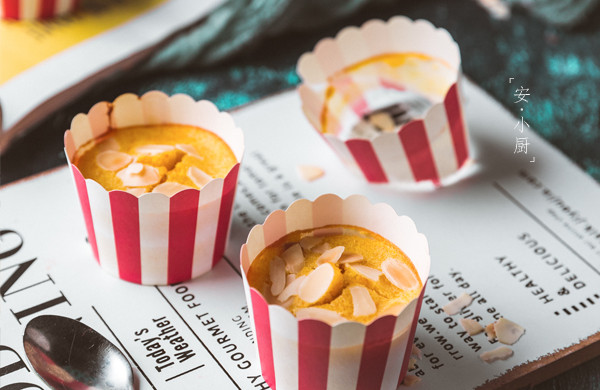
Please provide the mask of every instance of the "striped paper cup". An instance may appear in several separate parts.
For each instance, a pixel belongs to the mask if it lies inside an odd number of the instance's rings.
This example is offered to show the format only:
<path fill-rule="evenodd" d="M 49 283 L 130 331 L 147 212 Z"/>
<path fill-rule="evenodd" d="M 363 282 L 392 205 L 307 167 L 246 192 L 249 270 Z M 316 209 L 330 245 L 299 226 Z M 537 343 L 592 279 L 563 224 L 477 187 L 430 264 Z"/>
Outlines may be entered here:
<path fill-rule="evenodd" d="M 349 27 L 340 31 L 334 39 L 326 38 L 317 43 L 313 52 L 303 54 L 298 61 L 297 70 L 304 83 L 299 88 L 303 110 L 308 120 L 340 157 L 353 171 L 361 172 L 368 181 L 374 183 L 411 183 L 430 180 L 437 185 L 464 165 L 469 155 L 467 135 L 458 83 L 461 76 L 459 47 L 447 31 L 422 20 L 413 21 L 405 17 L 393 17 L 389 21 L 371 20 L 359 27 Z M 415 92 L 426 97 L 428 108 L 393 132 L 382 132 L 369 139 L 356 137 L 347 130 L 378 108 L 373 105 L 381 102 L 382 90 L 387 100 L 401 92 Z M 385 57 L 399 54 L 418 56 L 434 60 L 437 66 L 422 62 L 416 73 L 409 73 L 397 65 L 386 64 Z"/>
<path fill-rule="evenodd" d="M 405 306 L 396 308 L 395 312 L 378 318 L 367 324 L 351 321 L 339 323 L 333 326 L 316 319 L 298 319 L 287 310 L 277 304 L 269 304 L 263 295 L 256 289 L 249 287 L 246 275 L 252 262 L 263 249 L 292 231 L 317 228 L 333 224 L 351 225 L 367 229 L 382 236 L 401 248 L 412 261 L 424 286 L 428 276 L 430 265 L 429 249 L 426 237 L 417 231 L 414 222 L 407 216 L 398 216 L 390 206 L 385 204 L 371 204 L 364 196 L 356 195 L 343 199 L 328 193 L 312 202 L 304 199 L 294 202 L 286 211 L 278 210 L 269 215 L 263 225 L 257 225 L 250 231 L 247 241 L 241 248 L 241 265 L 247 301 L 255 329 L 259 357 L 263 376 L 272 389 L 286 390 L 293 389 L 311 390 L 396 389 L 406 374 L 424 289 L 419 296 Z"/>
<path fill-rule="evenodd" d="M 69 14 L 77 10 L 81 0 L 0 0 L 0 18 L 16 20 L 25 20 L 48 19 L 55 17 Z"/>
<path fill-rule="evenodd" d="M 103 269 L 112 275 L 133 283 L 163 285 L 188 280 L 209 271 L 222 257 L 228 236 L 240 162 L 244 149 L 243 134 L 228 113 L 218 111 L 215 105 L 208 101 L 195 101 L 187 95 L 179 94 L 170 97 L 161 92 L 151 91 L 140 97 L 130 94 L 121 95 L 113 102 L 100 102 L 93 106 L 87 114 L 79 114 L 72 119 L 71 128 L 65 132 L 65 152 L 68 160 L 83 213 L 89 241 L 94 255 Z M 170 196 L 159 193 L 147 193 L 138 197 L 122 190 L 107 191 L 97 182 L 91 179 L 85 179 L 72 160 L 79 147 L 102 135 L 110 129 L 134 126 L 159 124 L 178 124 L 195 126 L 211 131 L 220 137 L 232 150 L 238 162 L 224 178 L 213 179 L 200 190 L 187 189 Z"/>

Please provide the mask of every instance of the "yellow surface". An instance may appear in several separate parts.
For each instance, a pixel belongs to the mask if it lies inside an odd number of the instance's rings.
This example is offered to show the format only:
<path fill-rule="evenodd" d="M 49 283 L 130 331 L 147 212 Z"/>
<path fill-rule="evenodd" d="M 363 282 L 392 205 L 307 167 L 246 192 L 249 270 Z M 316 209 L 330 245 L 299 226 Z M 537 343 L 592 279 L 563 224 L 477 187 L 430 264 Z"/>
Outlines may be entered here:
<path fill-rule="evenodd" d="M 90 9 L 90 2 L 82 1 L 82 9 L 73 15 L 46 21 L 12 21 L 0 19 L 0 85 L 25 70 L 62 51 L 98 34 L 123 24 L 168 0 L 159 0 L 121 1 L 113 0 L 94 0 L 94 9 Z"/>
<path fill-rule="evenodd" d="M 213 177 L 224 178 L 232 167 L 237 163 L 235 155 L 224 141 L 212 132 L 192 126 L 178 125 L 157 125 L 120 128 L 109 132 L 99 140 L 91 142 L 81 147 L 75 155 L 73 163 L 77 166 L 84 177 L 93 179 L 99 183 L 107 190 L 126 190 L 121 181 L 116 175 L 117 172 L 104 170 L 97 165 L 96 156 L 101 152 L 108 149 L 112 149 L 110 145 L 116 141 L 119 147 L 115 150 L 133 155 L 138 163 L 157 167 L 161 176 L 160 183 L 167 181 L 176 182 L 192 187 L 197 188 L 187 176 L 188 167 L 195 166 Z M 178 144 L 194 145 L 201 159 L 186 154 L 179 150 L 173 150 L 154 155 L 141 155 L 136 152 L 136 148 L 146 145 L 168 145 L 173 146 Z M 156 185 L 146 187 L 146 191 L 151 191 Z"/>
<path fill-rule="evenodd" d="M 408 291 L 397 288 L 382 274 L 377 282 L 368 279 L 357 273 L 345 264 L 336 264 L 344 277 L 344 287 L 339 295 L 327 297 L 327 302 L 315 305 L 311 305 L 295 296 L 288 310 L 295 314 L 297 309 L 307 307 L 316 307 L 336 311 L 347 319 L 367 323 L 374 319 L 391 306 L 409 302 L 419 295 L 422 285 L 414 266 L 408 257 L 396 246 L 382 237 L 367 230 L 351 226 L 343 226 L 343 234 L 324 236 L 321 242 L 328 242 L 332 248 L 340 245 L 345 247 L 344 254 L 354 253 L 363 255 L 364 260 L 350 264 L 367 266 L 381 271 L 381 263 L 391 257 L 406 263 L 419 281 L 419 287 Z M 299 242 L 302 237 L 314 235 L 310 231 L 297 231 L 289 234 L 263 250 L 252 263 L 247 273 L 249 285 L 259 290 L 272 304 L 276 302 L 270 294 L 269 262 L 276 256 L 280 256 L 292 243 Z M 367 288 L 377 308 L 377 312 L 369 316 L 354 317 L 352 298 L 349 288 L 355 285 L 361 285 Z M 316 261 L 320 254 L 303 251 L 305 258 L 304 266 L 297 276 L 307 275 L 317 267 Z"/>

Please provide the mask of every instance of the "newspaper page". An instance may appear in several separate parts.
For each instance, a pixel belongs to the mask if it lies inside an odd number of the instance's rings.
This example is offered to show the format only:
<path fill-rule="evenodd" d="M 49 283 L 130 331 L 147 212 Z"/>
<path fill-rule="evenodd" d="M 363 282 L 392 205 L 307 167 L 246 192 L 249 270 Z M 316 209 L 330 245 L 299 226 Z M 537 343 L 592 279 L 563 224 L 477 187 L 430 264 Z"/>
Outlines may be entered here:
<path fill-rule="evenodd" d="M 234 111 L 234 118 L 245 133 L 247 145 L 240 175 L 230 237 L 225 258 L 210 272 L 194 280 L 170 286 L 140 286 L 118 280 L 101 271 L 92 257 L 69 171 L 65 168 L 0 189 L 0 280 L 1 308 L 0 386 L 23 383 L 46 388 L 27 362 L 22 343 L 23 330 L 29 320 L 40 314 L 57 314 L 81 320 L 111 340 L 131 361 L 139 389 L 268 389 L 261 375 L 239 269 L 239 250 L 252 226 L 263 221 L 270 211 L 285 207 L 298 198 L 314 199 L 325 192 L 345 197 L 359 192 L 373 201 L 390 203 L 399 214 L 409 215 L 429 240 L 432 263 L 415 339 L 424 356 L 410 373 L 422 379 L 416 389 L 462 389 L 478 387 L 515 367 L 576 344 L 597 333 L 600 314 L 600 221 L 598 184 L 533 132 L 529 133 L 530 152 L 525 159 L 515 153 L 514 124 L 518 121 L 477 87 L 467 82 L 465 86 L 467 120 L 474 160 L 461 181 L 447 187 L 408 191 L 392 185 L 370 185 L 347 170 L 303 117 L 296 91 L 289 91 Z M 513 347 L 514 355 L 506 360 L 485 364 L 478 355 L 499 346 L 482 335 L 470 336 L 459 325 L 459 318 L 474 318 L 486 325 L 503 316 L 521 325 L 527 331 Z M 326 170 L 325 178 L 307 183 L 296 176 L 297 164 L 317 164 Z M 460 315 L 448 316 L 440 308 L 464 292 L 475 299 Z"/>

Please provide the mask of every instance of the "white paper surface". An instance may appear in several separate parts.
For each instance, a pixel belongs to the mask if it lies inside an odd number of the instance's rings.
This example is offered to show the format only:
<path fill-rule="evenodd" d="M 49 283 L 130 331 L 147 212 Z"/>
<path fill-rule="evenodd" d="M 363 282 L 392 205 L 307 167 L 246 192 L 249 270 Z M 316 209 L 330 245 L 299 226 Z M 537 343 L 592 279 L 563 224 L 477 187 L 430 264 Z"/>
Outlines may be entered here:
<path fill-rule="evenodd" d="M 44 386 L 25 359 L 21 338 L 26 323 L 38 314 L 57 314 L 79 319 L 99 331 L 125 351 L 133 366 L 140 389 L 160 388 L 237 389 L 265 388 L 255 353 L 238 265 L 240 247 L 254 223 L 262 223 L 269 211 L 289 205 L 296 197 L 314 198 L 329 191 L 345 197 L 360 192 L 375 202 L 388 202 L 399 213 L 409 215 L 430 242 L 432 269 L 415 338 L 425 357 L 411 373 L 423 378 L 417 389 L 463 389 L 476 387 L 516 366 L 574 344 L 599 331 L 600 305 L 600 212 L 598 206 L 600 186 L 531 131 L 529 156 L 514 155 L 514 118 L 480 90 L 467 82 L 465 86 L 467 116 L 475 158 L 469 177 L 453 185 L 433 191 L 407 192 L 388 185 L 370 185 L 348 172 L 303 117 L 296 92 L 287 92 L 234 112 L 235 120 L 245 132 L 247 147 L 241 171 L 230 239 L 224 260 L 213 271 L 193 281 L 166 287 L 138 286 L 112 278 L 99 269 L 86 242 L 83 222 L 67 168 L 1 189 L 0 196 L 0 288 L 2 292 L 0 344 L 12 349 L 0 350 L 0 366 L 16 363 L 13 370 L 0 377 L 0 386 L 23 382 Z M 457 322 L 461 317 L 478 318 L 484 326 L 501 315 L 520 324 L 528 331 L 513 347 L 514 357 L 486 365 L 477 355 L 502 344 L 490 344 L 483 333 L 468 339 Z M 462 314 L 448 317 L 439 308 L 465 291 L 476 299 Z M 326 177 L 311 183 L 302 182 L 295 173 L 297 164 L 315 164 L 326 168 Z M 23 245 L 15 254 L 6 255 L 22 241 Z M 159 357 L 169 355 L 169 360 L 157 364 Z M 147 350 L 156 340 L 160 347 Z M 27 270 L 22 264 L 34 259 Z"/>

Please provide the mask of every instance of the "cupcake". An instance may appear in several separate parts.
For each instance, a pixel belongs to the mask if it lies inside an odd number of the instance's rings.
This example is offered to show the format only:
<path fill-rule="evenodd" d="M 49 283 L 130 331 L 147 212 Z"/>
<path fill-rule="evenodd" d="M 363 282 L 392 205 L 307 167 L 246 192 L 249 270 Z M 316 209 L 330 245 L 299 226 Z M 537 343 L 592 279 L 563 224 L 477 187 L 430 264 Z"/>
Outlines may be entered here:
<path fill-rule="evenodd" d="M 140 97 L 132 94 L 121 95 L 112 103 L 102 102 L 94 105 L 87 114 L 78 114 L 65 134 L 65 150 L 83 212 L 89 240 L 94 255 L 103 269 L 113 275 L 131 282 L 145 284 L 171 284 L 187 280 L 209 271 L 222 257 L 228 234 L 239 166 L 244 149 L 242 131 L 237 128 L 229 114 L 221 112 L 209 101 L 196 102 L 187 95 L 176 95 L 169 97 L 162 92 L 152 91 Z"/>
<path fill-rule="evenodd" d="M 375 20 L 368 21 L 359 28 L 351 27 L 343 29 L 334 39 L 328 38 L 318 42 L 313 52 L 305 53 L 298 61 L 297 70 L 303 82 L 299 89 L 303 110 L 308 120 L 351 169 L 362 173 L 369 182 L 378 183 L 390 182 L 407 183 L 430 181 L 437 185 L 460 169 L 468 160 L 467 131 L 463 116 L 458 84 L 461 72 L 459 48 L 446 30 L 436 28 L 424 20 L 414 21 L 404 17 L 395 17 L 386 22 Z"/>
<path fill-rule="evenodd" d="M 285 211 L 279 210 L 272 213 L 263 224 L 253 228 L 241 250 L 241 265 L 248 304 L 256 331 L 257 344 L 263 377 L 272 388 L 290 389 L 299 388 L 347 389 L 365 386 L 371 389 L 396 389 L 405 376 L 430 263 L 427 239 L 417 232 L 413 222 L 406 216 L 399 217 L 390 206 L 383 204 L 372 205 L 364 196 L 355 195 L 345 199 L 330 194 L 321 196 L 313 202 L 302 200 L 295 202 Z"/>
<path fill-rule="evenodd" d="M 80 0 L 64 0 L 60 1 L 50 0 L 0 0 L 0 18 L 14 20 L 25 20 L 48 19 L 69 14 L 77 10 L 79 6 Z"/>

